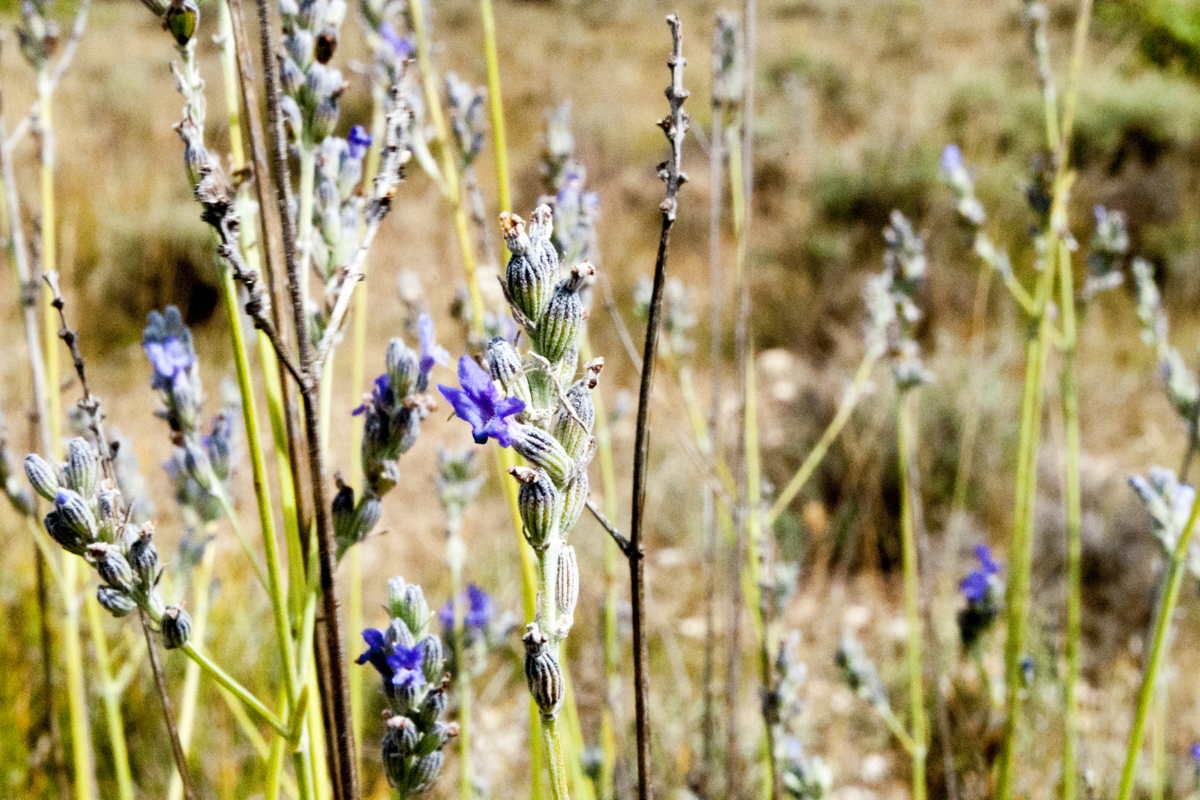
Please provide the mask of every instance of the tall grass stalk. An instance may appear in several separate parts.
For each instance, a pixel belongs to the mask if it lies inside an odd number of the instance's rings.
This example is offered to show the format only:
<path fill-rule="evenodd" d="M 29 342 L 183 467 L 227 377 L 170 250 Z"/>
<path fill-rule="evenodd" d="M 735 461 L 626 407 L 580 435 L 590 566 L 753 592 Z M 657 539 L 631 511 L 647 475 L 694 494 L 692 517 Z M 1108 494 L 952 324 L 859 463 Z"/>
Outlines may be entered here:
<path fill-rule="evenodd" d="M 84 678 L 80 611 L 78 562 L 69 554 L 63 553 L 61 569 L 65 606 L 62 634 L 63 659 L 65 664 L 74 797 L 81 800 L 95 796 L 95 768 L 87 706 L 87 698 Z M 41 275 L 56 272 L 55 144 L 53 116 L 53 85 L 48 71 L 44 67 L 38 70 L 36 80 L 40 142 L 39 148 L 41 260 Z M 48 286 L 44 289 L 43 324 L 43 346 L 47 392 L 47 409 L 46 424 L 53 453 L 57 453 L 62 437 L 63 413 L 60 394 L 61 373 L 57 339 L 58 329 L 51 308 L 53 293 Z"/>
<path fill-rule="evenodd" d="M 1121 774 L 1117 800 L 1129 800 L 1133 795 L 1136 774 L 1148 717 L 1154 704 L 1159 674 L 1167 656 L 1171 622 L 1187 570 L 1186 563 L 1188 552 L 1200 512 L 1200 503 L 1194 500 L 1188 519 L 1171 553 L 1163 583 L 1164 588 L 1157 612 L 1149 655 L 1144 667 Z"/>
<path fill-rule="evenodd" d="M 502 83 L 500 73 L 495 20 L 492 0 L 480 0 L 480 13 L 483 32 L 485 61 L 486 65 L 488 105 L 492 137 L 494 163 L 496 174 L 497 203 L 500 209 L 506 210 L 512 208 L 507 148 L 507 140 L 502 97 Z"/>
<path fill-rule="evenodd" d="M 122 706 L 123 685 L 114 675 L 112 658 L 103 626 L 103 617 L 99 603 L 85 602 L 87 622 L 95 656 L 92 663 L 104 710 L 111 760 L 116 787 L 116 797 L 120 800 L 134 800 L 135 795 Z"/>
<path fill-rule="evenodd" d="M 1030 601 L 1030 579 L 1037 486 L 1037 459 L 1040 441 L 1043 398 L 1043 379 L 1052 326 L 1048 309 L 1059 261 L 1071 259 L 1062 237 L 1067 231 L 1067 207 L 1073 176 L 1069 169 L 1069 151 L 1092 7 L 1091 0 L 1080 0 L 1074 31 L 1069 76 L 1060 119 L 1058 95 L 1055 89 L 1045 34 L 1045 17 L 1031 19 L 1031 37 L 1044 99 L 1046 146 L 1055 159 L 1051 206 L 1044 235 L 1044 263 L 1035 288 L 1033 309 L 1029 321 L 1031 333 L 1026 344 L 1026 381 L 1022 407 L 1013 536 L 1010 546 L 1011 577 L 1006 591 L 1007 629 L 1005 660 L 1006 719 L 996 787 L 996 800 L 1008 800 L 1012 796 L 1023 700 L 1021 676 Z"/>
<path fill-rule="evenodd" d="M 928 726 L 924 701 L 923 658 L 922 654 L 924 634 L 920 603 L 920 578 L 915 523 L 915 498 L 912 483 L 912 457 L 915 441 L 912 391 L 901 388 L 896 410 L 898 467 L 900 484 L 900 512 L 903 578 L 907 641 L 906 648 L 911 724 L 911 747 L 912 794 L 913 800 L 923 800 L 926 796 L 926 762 L 928 743 Z"/>
<path fill-rule="evenodd" d="M 192 573 L 192 615 L 193 624 L 190 638 L 202 646 L 207 632 L 211 583 L 215 559 L 216 545 L 211 542 L 206 546 L 200 562 Z M 185 671 L 183 687 L 180 696 L 178 724 L 181 744 L 186 755 L 190 750 L 194 731 L 200 680 L 200 667 L 194 662 L 189 662 Z M 171 778 L 167 795 L 168 800 L 180 800 L 183 796 L 183 784 L 176 772 Z"/>

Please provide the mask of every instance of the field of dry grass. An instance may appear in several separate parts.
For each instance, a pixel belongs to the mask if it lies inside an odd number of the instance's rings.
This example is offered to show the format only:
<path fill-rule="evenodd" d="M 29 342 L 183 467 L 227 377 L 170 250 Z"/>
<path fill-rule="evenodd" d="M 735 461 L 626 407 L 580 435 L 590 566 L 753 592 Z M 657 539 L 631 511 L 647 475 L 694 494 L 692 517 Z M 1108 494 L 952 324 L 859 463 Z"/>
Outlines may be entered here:
<path fill-rule="evenodd" d="M 1039 99 L 1017 2 L 761 0 L 752 274 L 767 479 L 785 482 L 828 421 L 861 355 L 862 283 L 879 265 L 888 211 L 900 207 L 927 237 L 930 267 L 921 337 L 935 381 L 918 402 L 928 612 L 954 642 L 955 585 L 980 540 L 1004 550 L 1010 529 L 1023 352 L 1019 320 L 995 289 L 977 342 L 968 341 L 978 270 L 937 173 L 938 153 L 952 141 L 969 154 L 996 233 L 1022 265 L 1030 261 L 1022 183 L 1040 135 Z M 139 338 L 147 311 L 174 302 L 195 330 L 211 411 L 232 373 L 209 236 L 182 177 L 168 44 L 139 3 L 99 2 L 73 67 L 57 95 L 61 258 L 68 301 L 112 425 L 133 442 L 156 504 L 162 551 L 169 554 L 182 533 L 162 464 L 169 452 Z M 708 301 L 707 205 L 713 190 L 705 165 L 713 2 L 501 2 L 496 10 L 517 212 L 528 212 L 539 194 L 544 111 L 570 99 L 579 154 L 602 201 L 599 268 L 631 326 L 634 285 L 653 265 L 661 190 L 653 169 L 661 159 L 666 11 L 677 10 L 685 22 L 695 123 L 671 265 L 701 310 Z M 844 686 L 833 659 L 839 636 L 849 627 L 864 641 L 899 705 L 904 679 L 892 391 L 883 373 L 818 472 L 777 525 L 778 553 L 800 564 L 795 593 L 778 626 L 801 635 L 808 747 L 832 765 L 836 799 L 907 797 L 908 761 L 875 716 Z M 1107 798 L 1118 773 L 1161 563 L 1143 510 L 1124 481 L 1152 464 L 1177 465 L 1186 436 L 1160 389 L 1153 354 L 1140 341 L 1129 287 L 1091 304 L 1081 322 L 1080 385 L 1085 562 L 1081 764 Z M 1127 210 L 1136 246 L 1161 269 L 1175 338 L 1187 358 L 1195 354 L 1200 259 L 1200 78 L 1145 62 L 1134 29 L 1101 12 L 1082 85 L 1072 214 L 1085 243 L 1095 202 Z M 701 487 L 705 477 L 693 457 L 677 385 L 667 372 L 656 387 L 648 571 L 655 754 L 661 796 L 681 797 L 699 756 L 703 597 L 715 589 L 702 581 Z M 1058 385 L 1049 384 L 1034 576 L 1032 717 L 1021 756 L 1021 796 L 1050 797 L 1057 780 L 1064 560 Z M 406 331 L 398 281 L 415 273 L 448 340 L 448 308 L 462 280 L 450 220 L 431 181 L 412 169 L 371 257 L 368 373 L 381 367 L 386 338 Z M 380 624 L 388 576 L 418 580 L 439 604 L 448 591 L 440 512 L 430 495 L 438 446 L 467 444 L 462 427 L 439 409 L 404 462 L 404 479 L 384 503 L 384 534 L 364 544 L 367 623 Z M 28 534 L 6 506 L 0 514 L 6 568 L 0 587 L 6 634 L 0 638 L 0 797 L 27 795 L 37 696 L 28 689 L 37 651 Z M 516 634 L 493 657 L 476 696 L 476 770 L 495 798 L 521 797 L 528 779 L 524 690 Z M 269 616 L 232 539 L 216 526 L 219 570 L 208 643 L 253 689 L 276 686 L 263 655 Z M 962 798 L 987 796 L 985 755 L 996 748 L 996 721 L 970 664 L 945 675 L 949 740 L 934 745 L 933 796 L 942 797 L 942 753 L 954 755 Z M 1169 797 L 1187 797 L 1194 775 L 1186 750 L 1200 735 L 1200 692 L 1191 678 L 1200 650 L 1200 612 L 1189 580 L 1175 627 L 1166 748 Z M 583 594 L 569 653 L 585 732 L 595 730 L 603 697 L 600 633 L 602 531 L 585 518 L 578 538 Z M 467 577 L 494 592 L 501 607 L 519 616 L 520 592 L 514 538 L 497 488 L 490 486 L 466 515 Z M 251 797 L 259 790 L 246 771 L 253 757 L 212 687 L 204 686 L 195 762 L 210 796 Z M 125 694 L 140 797 L 161 797 L 172 767 L 147 675 L 137 675 Z M 24 449 L 27 370 L 11 280 L 0 291 L 0 399 L 12 440 Z M 439 61 L 474 83 L 484 82 L 476 6 L 465 0 L 432 3 Z M 603 390 L 611 406 L 630 408 L 637 377 L 604 311 L 590 321 L 595 350 L 609 359 Z M 348 470 L 350 412 L 368 386 L 350 386 L 348 358 L 338 362 L 330 466 Z M 32 101 L 32 79 L 6 36 L 0 70 L 5 115 L 11 120 Z M 752 764 L 760 715 L 749 650 L 736 715 L 723 723 L 747 731 L 740 756 Z M 963 506 L 953 507 L 962 427 L 973 413 L 980 422 Z M 365 79 L 351 75 L 342 126 L 370 118 Z M 632 452 L 632 415 L 625 412 L 613 425 L 622 488 Z M 1065 63 L 1073 4 L 1055 2 L 1051 27 L 1056 52 Z M 625 683 L 620 736 L 624 780 L 632 765 L 632 695 Z M 23 200 L 36 204 L 35 160 L 23 149 L 16 158 Z M 364 769 L 376 798 L 386 792 L 369 733 Z M 697 332 L 696 379 L 733 366 L 708 363 L 705 335 Z M 1000 673 L 1003 637 L 995 632 L 983 660 Z M 133 651 L 132 627 L 108 619 L 113 640 Z M 222 91 L 212 46 L 201 64 L 212 90 Z M 235 499 L 248 520 L 255 502 L 247 480 Z M 362 55 L 359 33 L 350 33 L 343 63 Z M 100 785 L 112 779 L 101 751 Z M 487 148 L 477 172 L 492 175 Z"/>

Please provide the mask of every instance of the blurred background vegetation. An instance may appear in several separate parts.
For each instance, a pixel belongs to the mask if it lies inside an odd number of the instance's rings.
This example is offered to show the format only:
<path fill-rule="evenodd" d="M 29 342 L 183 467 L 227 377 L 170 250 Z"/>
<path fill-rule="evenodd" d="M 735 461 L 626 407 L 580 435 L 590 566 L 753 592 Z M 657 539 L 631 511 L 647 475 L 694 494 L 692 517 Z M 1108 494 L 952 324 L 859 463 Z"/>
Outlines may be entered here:
<path fill-rule="evenodd" d="M 936 166 L 944 144 L 957 142 L 974 168 L 995 236 L 1011 248 L 1020 273 L 1030 262 L 1026 184 L 1042 135 L 1040 101 L 1017 2 L 976 3 L 959 0 L 760 0 L 755 198 L 751 262 L 768 477 L 784 482 L 829 419 L 861 351 L 861 281 L 879 266 L 887 213 L 897 207 L 917 222 L 931 254 L 924 342 L 937 382 L 921 394 L 921 486 L 933 549 L 926 569 L 956 580 L 975 541 L 1004 542 L 1009 531 L 1021 358 L 1018 318 L 995 291 L 978 348 L 968 340 L 978 270 Z M 157 420 L 139 340 L 147 311 L 175 302 L 195 327 L 211 398 L 229 368 L 210 240 L 183 179 L 175 122 L 179 104 L 166 67 L 174 54 L 136 0 L 98 0 L 76 62 L 58 93 L 58 184 L 65 286 L 112 423 L 133 440 L 156 497 L 163 541 L 180 537 L 161 463 L 170 448 Z M 497 0 L 501 63 L 518 213 L 528 212 L 541 190 L 540 158 L 545 109 L 570 99 L 578 151 L 602 200 L 599 266 L 631 325 L 633 286 L 653 266 L 662 139 L 653 123 L 663 112 L 665 12 L 676 9 L 684 19 L 696 136 L 691 143 L 672 267 L 700 307 L 706 302 L 708 180 L 703 131 L 708 125 L 709 45 L 717 2 L 612 0 L 603 3 Z M 1134 245 L 1157 269 L 1184 355 L 1194 355 L 1200 294 L 1200 5 L 1188 0 L 1100 1 L 1085 70 L 1072 160 L 1080 169 L 1071 214 L 1077 239 L 1090 237 L 1091 206 L 1101 203 L 1127 212 Z M 840 797 L 903 797 L 906 764 L 883 730 L 839 684 L 831 659 L 842 627 L 856 627 L 894 687 L 901 682 L 895 484 L 887 391 L 863 404 L 817 476 L 778 523 L 779 553 L 800 562 L 799 589 L 782 626 L 803 633 L 813 750 L 832 762 Z M 1151 611 L 1158 554 L 1125 476 L 1181 457 L 1185 435 L 1157 386 L 1153 355 L 1138 339 L 1129 286 L 1090 306 L 1081 328 L 1086 649 L 1083 764 L 1109 777 L 1120 754 L 1142 638 Z M 684 447 L 678 391 L 664 379 L 657 387 L 655 470 L 648 503 L 654 710 L 662 785 L 681 787 L 698 751 L 701 633 L 699 472 Z M 382 365 L 385 338 L 405 332 L 397 277 L 418 274 L 446 338 L 453 329 L 446 313 L 460 279 L 455 244 L 435 187 L 413 169 L 372 257 L 369 370 Z M 38 626 L 29 610 L 32 547 L 6 507 L 0 521 L 8 568 L 0 576 L 0 605 L 8 622 L 0 653 L 0 796 L 25 796 L 36 696 L 29 691 Z M 377 609 L 390 574 L 420 581 L 439 599 L 446 584 L 438 509 L 429 500 L 437 442 L 462 443 L 462 430 L 438 413 L 405 465 L 408 477 L 384 504 L 387 535 L 368 543 L 368 610 Z M 1035 614 L 1039 698 L 1053 706 L 1062 599 L 1058 589 L 1063 550 L 1055 423 L 1042 460 Z M 498 798 L 524 787 L 524 703 L 514 647 L 511 659 L 497 658 L 477 705 L 485 757 L 476 759 Z M 250 592 L 233 545 L 225 540 L 210 647 L 252 683 L 267 604 Z M 493 488 L 468 516 L 469 578 L 498 594 L 502 607 L 518 609 L 517 561 L 501 502 Z M 584 598 L 570 645 L 586 732 L 602 699 L 598 635 L 600 532 L 592 526 L 579 541 Z M 206 786 L 218 797 L 250 796 L 242 765 L 254 759 L 212 689 L 207 688 L 197 751 Z M 484 80 L 477 10 L 469 0 L 435 0 L 434 31 L 442 66 L 477 84 Z M 145 679 L 130 685 L 131 743 L 144 796 L 158 796 L 171 766 Z M 19 442 L 29 388 L 11 282 L 0 291 L 0 403 Z M 1200 737 L 1200 690 L 1185 679 L 1173 682 L 1170 764 L 1178 793 L 1188 786 L 1187 744 Z M 596 311 L 591 325 L 597 351 L 609 356 L 604 391 L 620 405 L 635 379 L 606 314 Z M 9 125 L 32 100 L 32 78 L 7 35 L 0 73 Z M 1200 613 L 1185 601 L 1175 647 L 1181 679 L 1200 649 Z M 350 464 L 340 431 L 363 390 L 344 381 L 335 405 L 334 468 Z M 348 72 L 342 127 L 370 118 L 366 79 Z M 951 711 L 955 733 L 978 749 L 979 721 L 966 691 Z M 1051 31 L 1061 70 L 1075 4 L 1053 1 Z M 22 197 L 33 206 L 37 178 L 28 145 L 17 153 Z M 964 479 L 960 435 L 969 414 L 978 414 L 981 432 Z M 1054 758 L 1031 758 L 1025 780 L 1052 786 Z M 205 46 L 203 68 L 212 90 L 220 90 L 214 48 Z M 632 423 L 618 419 L 618 453 L 628 462 Z M 747 687 L 739 709 L 752 731 L 758 699 Z M 952 514 L 955 480 L 966 482 L 965 508 Z M 350 64 L 363 50 L 351 40 L 338 58 Z M 14 1 L 2 1 L 0 20 L 14 19 Z M 696 370 L 728 369 L 697 356 Z M 225 141 L 216 113 L 210 141 Z"/>

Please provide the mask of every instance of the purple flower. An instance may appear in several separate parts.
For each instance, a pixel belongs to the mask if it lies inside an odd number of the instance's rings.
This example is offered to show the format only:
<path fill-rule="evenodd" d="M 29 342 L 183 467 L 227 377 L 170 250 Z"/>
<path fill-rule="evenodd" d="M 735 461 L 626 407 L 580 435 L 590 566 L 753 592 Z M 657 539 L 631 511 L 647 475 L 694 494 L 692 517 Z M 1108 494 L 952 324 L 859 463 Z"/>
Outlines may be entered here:
<path fill-rule="evenodd" d="M 153 383 L 156 388 L 170 388 L 179 376 L 189 370 L 195 362 L 195 356 L 190 347 L 178 337 L 171 336 L 161 340 L 144 342 L 144 350 L 155 374 Z"/>
<path fill-rule="evenodd" d="M 485 631 L 494 614 L 494 604 L 492 598 L 482 589 L 471 582 L 464 593 L 466 604 L 464 619 L 464 627 L 468 630 Z M 454 628 L 454 621 L 453 600 L 446 602 L 439 611 L 439 617 L 444 629 L 452 631 Z"/>
<path fill-rule="evenodd" d="M 424 655 L 424 647 L 422 642 L 418 642 L 411 647 L 406 647 L 402 645 L 392 645 L 393 652 L 387 657 L 387 663 L 391 670 L 390 679 L 385 675 L 385 680 L 389 680 L 393 687 L 420 687 L 426 682 L 422 666 Z"/>
<path fill-rule="evenodd" d="M 352 412 L 352 416 L 358 416 L 363 414 L 371 407 L 382 409 L 390 408 L 394 399 L 391 387 L 390 377 L 386 372 L 374 378 L 371 399 L 357 406 Z"/>
<path fill-rule="evenodd" d="M 400 36 L 390 23 L 385 23 L 379 27 L 379 33 L 381 37 L 391 48 L 397 60 L 406 61 L 412 57 L 414 50 L 411 38 Z"/>
<path fill-rule="evenodd" d="M 351 158 L 356 159 L 361 159 L 372 143 L 372 137 L 364 126 L 360 125 L 356 125 L 351 128 L 347 137 L 347 142 Z"/>
<path fill-rule="evenodd" d="M 392 650 L 391 645 L 387 643 L 384 633 L 377 629 L 370 628 L 362 630 L 362 636 L 369 648 L 356 659 L 358 665 L 370 663 L 386 681 L 392 677 L 392 669 L 389 662 L 389 656 Z"/>
<path fill-rule="evenodd" d="M 991 591 L 992 577 L 1001 571 L 1001 566 L 994 559 L 990 548 L 984 544 L 979 544 L 974 549 L 975 556 L 980 561 L 980 568 L 972 571 L 960 582 L 960 591 L 965 599 L 969 602 L 983 602 Z"/>
<path fill-rule="evenodd" d="M 961 150 L 957 144 L 949 144 L 944 149 L 940 158 L 940 166 L 942 171 L 948 176 L 952 177 L 957 174 L 965 168 Z"/>
<path fill-rule="evenodd" d="M 1190 757 L 1199 769 L 1200 767 L 1200 742 L 1196 742 L 1190 747 L 1189 752 Z"/>
<path fill-rule="evenodd" d="M 384 632 L 373 628 L 363 629 L 362 635 L 369 648 L 355 660 L 358 665 L 370 663 L 379 673 L 387 685 L 398 687 L 422 686 L 426 682 L 422 667 L 424 655 L 424 645 L 419 642 L 410 648 L 390 642 Z"/>
<path fill-rule="evenodd" d="M 490 436 L 504 448 L 512 444 L 512 422 L 506 419 L 523 411 L 526 404 L 518 398 L 503 396 L 490 377 L 471 357 L 464 355 L 459 360 L 457 372 L 462 389 L 439 384 L 438 389 L 454 409 L 456 415 L 471 425 L 473 438 L 477 444 L 484 444 Z"/>
<path fill-rule="evenodd" d="M 421 372 L 428 373 L 435 364 L 445 365 L 449 363 L 450 359 L 449 353 L 442 347 L 436 343 L 434 325 L 431 315 L 423 312 L 419 317 L 417 322 L 420 356 L 419 365 Z"/>

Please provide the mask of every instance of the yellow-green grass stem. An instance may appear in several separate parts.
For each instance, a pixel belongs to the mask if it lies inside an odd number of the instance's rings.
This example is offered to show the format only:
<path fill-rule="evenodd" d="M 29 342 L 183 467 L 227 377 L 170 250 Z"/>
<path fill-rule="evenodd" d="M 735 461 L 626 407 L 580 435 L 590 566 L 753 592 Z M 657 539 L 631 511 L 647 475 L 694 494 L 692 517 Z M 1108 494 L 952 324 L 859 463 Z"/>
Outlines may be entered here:
<path fill-rule="evenodd" d="M 824 459 L 832 445 L 848 422 L 857 406 L 866 393 L 877 359 L 874 354 L 866 353 L 855 372 L 852 382 L 842 397 L 834 416 L 765 515 L 764 524 L 769 530 L 811 478 Z"/>
<path fill-rule="evenodd" d="M 1154 702 L 1159 675 L 1168 655 L 1171 621 L 1177 605 L 1187 567 L 1187 557 L 1200 512 L 1200 502 L 1194 501 L 1186 523 L 1170 555 L 1155 623 L 1149 655 L 1144 667 L 1121 775 L 1117 800 L 1131 800 L 1147 721 Z"/>
<path fill-rule="evenodd" d="M 745 458 L 747 553 L 745 589 L 756 638 L 760 685 L 765 690 L 773 684 L 769 620 L 762 593 L 762 580 L 765 544 L 761 506 L 761 453 L 759 441 L 757 385 L 753 357 L 745 359 L 744 392 L 745 402 L 744 425 Z M 763 718 L 764 727 L 760 758 L 764 773 L 761 796 L 768 799 L 776 796 L 777 774 L 774 737 L 775 731 L 765 712 Z M 753 352 L 752 340 L 748 345 L 748 354 Z"/>
<path fill-rule="evenodd" d="M 897 402 L 897 443 L 900 492 L 900 513 L 904 596 L 907 636 L 906 648 L 911 726 L 912 796 L 914 800 L 923 800 L 926 796 L 926 761 L 928 737 L 928 726 L 924 702 L 923 657 L 923 626 L 920 605 L 920 578 L 915 527 L 915 499 L 911 479 L 913 442 L 915 437 L 911 391 L 901 389 Z"/>
<path fill-rule="evenodd" d="M 1080 671 L 1082 630 L 1082 557 L 1080 463 L 1080 426 L 1076 369 L 1078 339 L 1077 335 L 1072 266 L 1068 251 L 1063 247 L 1059 260 L 1060 313 L 1064 343 L 1060 373 L 1060 398 L 1065 440 L 1064 468 L 1067 569 L 1066 603 L 1067 623 L 1065 647 L 1064 708 L 1064 722 L 1061 796 L 1063 800 L 1074 800 L 1077 795 L 1077 750 L 1078 728 L 1077 689 Z"/>
<path fill-rule="evenodd" d="M 504 118 L 502 92 L 502 83 L 500 74 L 495 21 L 492 0 L 480 0 L 480 11 L 484 42 L 484 49 L 487 77 L 489 116 L 492 136 L 494 165 L 496 173 L 497 199 L 499 207 L 503 210 L 511 210 L 510 182 L 507 149 L 506 128 Z"/>
<path fill-rule="evenodd" d="M 266 566 L 266 580 L 271 603 L 276 644 L 279 654 L 286 696 L 285 708 L 290 716 L 299 696 L 299 685 L 289 611 L 289 599 L 277 548 L 277 537 L 264 454 L 259 433 L 257 405 L 250 371 L 248 355 L 239 314 L 236 289 L 232 273 L 226 269 L 222 276 L 222 294 L 227 313 L 239 389 L 241 393 L 243 420 L 251 462 L 253 481 Z M 302 763 L 307 757 L 308 750 L 301 750 L 296 753 L 298 778 L 302 795 L 307 797 L 311 788 L 306 785 L 307 765 Z M 235 512 L 223 494 L 218 494 L 219 499 L 236 530 L 239 526 Z"/>
<path fill-rule="evenodd" d="M 536 618 L 544 634 L 549 640 L 549 646 L 556 660 L 562 668 L 562 643 L 558 633 L 557 598 L 555 574 L 562 546 L 562 542 L 556 530 L 549 538 L 549 545 L 537 552 L 537 607 Z M 545 744 L 547 764 L 550 781 L 550 795 L 553 800 L 569 800 L 569 774 L 564 756 L 563 738 L 558 728 L 559 717 L 563 712 L 568 698 L 564 691 L 564 699 L 557 714 L 540 715 L 543 740 Z M 564 667 L 562 672 L 565 685 L 570 680 Z"/>
<path fill-rule="evenodd" d="M 88 625 L 95 657 L 92 663 L 103 703 L 117 796 L 121 800 L 134 800 L 134 792 L 122 705 L 122 687 L 114 676 L 112 659 L 103 625 L 103 617 L 99 604 L 89 598 L 84 600 Z"/>
<path fill-rule="evenodd" d="M 193 574 L 191 618 L 193 622 L 191 639 L 202 646 L 207 630 L 211 595 L 210 591 L 216 548 L 212 542 L 205 547 L 203 555 Z M 195 663 L 190 661 L 186 667 L 177 724 L 180 740 L 185 754 L 189 752 L 194 732 L 200 681 L 200 667 Z M 172 775 L 168 790 L 168 800 L 180 800 L 183 796 L 183 784 L 176 770 Z"/>
<path fill-rule="evenodd" d="M 71 743 L 71 760 L 74 779 L 73 792 L 76 800 L 86 800 L 94 795 L 95 769 L 87 707 L 87 697 L 83 672 L 81 624 L 77 594 L 79 589 L 78 563 L 72 554 L 61 553 L 65 610 L 62 634 L 67 687 L 67 702 Z M 55 162 L 53 114 L 53 86 L 50 76 L 44 66 L 37 71 L 36 83 L 41 143 L 39 161 L 41 214 L 40 218 L 42 275 L 56 271 L 56 243 Z M 58 449 L 62 437 L 61 370 L 55 316 L 51 311 L 52 292 L 47 285 L 43 290 L 44 355 L 46 370 L 48 425 L 51 445 Z"/>

